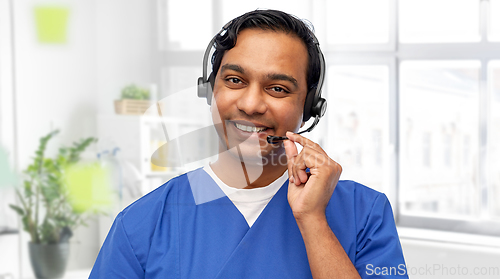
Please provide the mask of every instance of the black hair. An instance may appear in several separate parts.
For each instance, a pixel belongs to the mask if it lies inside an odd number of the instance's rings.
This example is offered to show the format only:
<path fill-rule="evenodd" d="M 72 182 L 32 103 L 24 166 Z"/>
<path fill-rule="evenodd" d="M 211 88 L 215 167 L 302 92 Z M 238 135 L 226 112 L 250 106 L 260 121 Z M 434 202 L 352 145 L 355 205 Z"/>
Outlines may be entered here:
<path fill-rule="evenodd" d="M 242 30 L 252 28 L 258 28 L 264 30 L 270 30 L 279 32 L 283 32 L 287 34 L 293 34 L 303 41 L 308 51 L 308 58 L 307 81 L 308 94 L 317 86 L 320 76 L 321 66 L 317 43 L 313 32 L 313 28 L 311 24 L 305 22 L 294 16 L 278 10 L 256 10 L 244 14 L 232 20 L 225 32 L 218 34 L 215 39 L 215 51 L 212 56 L 212 71 L 211 78 L 213 82 L 218 71 L 223 57 L 226 51 L 233 48 L 236 44 L 237 36 Z"/>

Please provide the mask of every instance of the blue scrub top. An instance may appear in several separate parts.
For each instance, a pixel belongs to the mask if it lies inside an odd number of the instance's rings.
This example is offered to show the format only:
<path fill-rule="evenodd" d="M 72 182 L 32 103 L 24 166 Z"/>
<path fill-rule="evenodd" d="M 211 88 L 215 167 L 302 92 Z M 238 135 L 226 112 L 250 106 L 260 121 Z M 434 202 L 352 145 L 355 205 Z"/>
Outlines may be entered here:
<path fill-rule="evenodd" d="M 263 211 L 251 228 L 239 211 L 207 173 L 201 168 L 173 179 L 131 204 L 117 216 L 101 249 L 89 278 L 312 278 L 304 243 L 287 199 L 288 181 L 282 186 Z M 407 278 L 404 260 L 390 204 L 385 195 L 352 181 L 339 181 L 326 210 L 328 223 L 362 278 Z"/>

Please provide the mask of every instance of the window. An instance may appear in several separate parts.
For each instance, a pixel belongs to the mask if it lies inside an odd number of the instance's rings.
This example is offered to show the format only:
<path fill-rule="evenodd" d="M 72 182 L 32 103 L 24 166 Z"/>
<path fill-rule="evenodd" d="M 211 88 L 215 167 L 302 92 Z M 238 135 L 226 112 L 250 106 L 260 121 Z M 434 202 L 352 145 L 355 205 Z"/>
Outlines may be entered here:
<path fill-rule="evenodd" d="M 459 1 L 453 0 L 442 0 L 438 1 L 428 0 L 421 0 L 417 1 L 409 0 L 399 0 L 400 37 L 401 43 L 433 43 L 456 42 L 476 42 L 480 40 L 479 27 L 479 10 L 480 6 L 477 0 L 463 0 Z"/>
<path fill-rule="evenodd" d="M 300 18 L 308 18 L 310 14 L 311 1 L 291 0 L 286 1 L 280 0 L 279 1 L 273 0 L 261 0 L 245 1 L 241 1 L 236 4 L 230 0 L 221 0 L 222 8 L 222 12 L 223 24 L 240 15 L 244 13 L 252 10 L 261 9 L 276 9 L 281 10 L 286 9 L 286 11 L 290 13 L 295 15 Z"/>
<path fill-rule="evenodd" d="M 357 181 L 378 190 L 383 191 L 386 183 L 384 174 L 388 171 L 388 157 L 381 154 L 387 154 L 388 138 L 388 122 L 389 76 L 388 65 L 358 65 L 352 66 L 334 65 L 329 68 L 327 79 L 329 84 L 327 97 L 329 104 L 328 120 L 330 129 L 328 129 L 329 146 L 327 148 L 330 156 L 343 166 L 343 178 Z"/>
<path fill-rule="evenodd" d="M 500 221 L 500 203 L 497 202 L 500 200 L 500 146 L 496 143 L 500 142 L 500 60 L 494 60 L 489 63 L 488 68 L 489 92 L 488 96 L 489 104 L 488 130 L 487 161 L 488 188 L 490 211 L 492 218 Z"/>
<path fill-rule="evenodd" d="M 401 189 L 400 202 L 402 213 L 412 215 L 426 215 L 450 217 L 457 216 L 479 216 L 480 191 L 476 180 L 477 174 L 474 167 L 477 163 L 478 153 L 478 139 L 479 77 L 480 65 L 479 61 L 404 61 L 400 68 L 400 145 L 401 149 L 400 162 L 400 185 Z M 474 154 L 475 161 L 467 160 L 470 164 L 464 164 L 465 156 L 464 151 Z M 461 147 L 465 142 L 467 138 L 468 148 Z M 470 149 L 471 138 L 475 148 Z"/>
<path fill-rule="evenodd" d="M 489 31 L 488 38 L 490 41 L 499 42 L 500 40 L 500 0 L 489 0 L 490 7 L 489 12 L 489 16 L 490 20 L 489 25 Z"/>
<path fill-rule="evenodd" d="M 209 40 L 230 19 L 247 11 L 259 8 L 271 8 L 283 10 L 309 20 L 313 23 L 327 63 L 327 77 L 323 93 L 328 100 L 329 109 L 317 129 L 307 136 L 322 145 L 332 158 L 343 166 L 342 179 L 353 179 L 388 194 L 399 225 L 444 230 L 453 227 L 455 231 L 485 234 L 498 234 L 500 230 L 500 206 L 497 202 L 500 198 L 500 149 L 494 144 L 500 141 L 500 12 L 500 0 L 479 1 L 475 0 L 421 0 L 301 1 L 267 0 L 234 2 L 229 0 L 191 1 L 158 0 L 161 8 L 159 14 L 159 41 L 169 48 L 160 48 L 158 73 L 161 78 L 161 91 L 164 96 L 194 86 L 201 73 L 203 51 Z"/>
<path fill-rule="evenodd" d="M 332 45 L 347 44 L 381 44 L 389 42 L 390 4 L 390 0 L 375 1 L 371 0 L 351 1 L 334 0 L 332 1 L 327 1 L 326 8 L 329 14 L 326 18 L 327 38 L 327 43 Z"/>
<path fill-rule="evenodd" d="M 212 5 L 209 1 L 185 0 L 181 1 L 170 0 L 161 3 L 164 4 L 162 12 L 166 12 L 166 16 L 160 18 L 166 19 L 160 29 L 163 33 L 160 38 L 163 38 L 166 33 L 166 40 L 161 40 L 163 49 L 176 50 L 203 50 L 205 44 L 211 40 L 212 27 L 211 22 L 213 21 L 212 12 Z M 188 7 L 198 7 L 195 9 L 190 9 L 189 13 L 178 12 L 184 10 Z M 200 24 L 200 21 L 206 22 L 208 24 Z M 194 34 L 192 35 L 185 35 L 187 34 Z"/>

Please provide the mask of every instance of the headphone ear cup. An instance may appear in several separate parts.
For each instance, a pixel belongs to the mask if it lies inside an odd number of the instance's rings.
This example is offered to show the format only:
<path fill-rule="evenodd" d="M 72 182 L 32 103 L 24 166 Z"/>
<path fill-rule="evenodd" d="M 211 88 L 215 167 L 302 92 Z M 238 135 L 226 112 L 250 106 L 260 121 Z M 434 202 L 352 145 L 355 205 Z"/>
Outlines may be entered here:
<path fill-rule="evenodd" d="M 324 113 L 325 114 L 327 107 L 327 103 L 325 99 L 323 98 L 319 98 L 319 100 L 313 104 L 313 105 L 311 109 L 311 116 L 316 117 L 323 117 Z"/>
<path fill-rule="evenodd" d="M 198 97 L 202 98 L 206 98 L 208 106 L 209 105 L 211 105 L 213 87 L 215 78 L 211 73 L 207 81 L 206 81 L 201 77 L 198 78 Z"/>
<path fill-rule="evenodd" d="M 309 120 L 311 116 L 314 99 L 316 93 L 316 89 L 314 88 L 310 90 L 309 90 L 308 94 L 307 94 L 304 106 L 303 115 L 303 121 L 305 122 Z"/>
<path fill-rule="evenodd" d="M 207 96 L 207 85 L 205 81 L 202 77 L 199 77 L 197 83 L 198 86 L 197 87 L 198 91 L 197 89 L 198 97 L 201 98 L 206 98 Z"/>

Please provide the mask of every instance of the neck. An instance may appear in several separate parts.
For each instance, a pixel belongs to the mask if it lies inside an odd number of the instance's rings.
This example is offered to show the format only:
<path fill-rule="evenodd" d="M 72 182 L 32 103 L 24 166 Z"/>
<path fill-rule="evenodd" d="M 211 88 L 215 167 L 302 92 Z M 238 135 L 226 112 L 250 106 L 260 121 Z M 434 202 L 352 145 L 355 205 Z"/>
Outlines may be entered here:
<path fill-rule="evenodd" d="M 229 152 L 221 152 L 216 162 L 211 164 L 212 169 L 217 176 L 226 184 L 231 187 L 247 189 L 258 188 L 267 186 L 281 176 L 287 169 L 287 165 L 273 164 L 274 160 L 269 160 L 269 158 L 263 158 L 258 160 L 243 160 L 235 156 Z M 268 164 L 264 164 L 265 161 Z"/>

